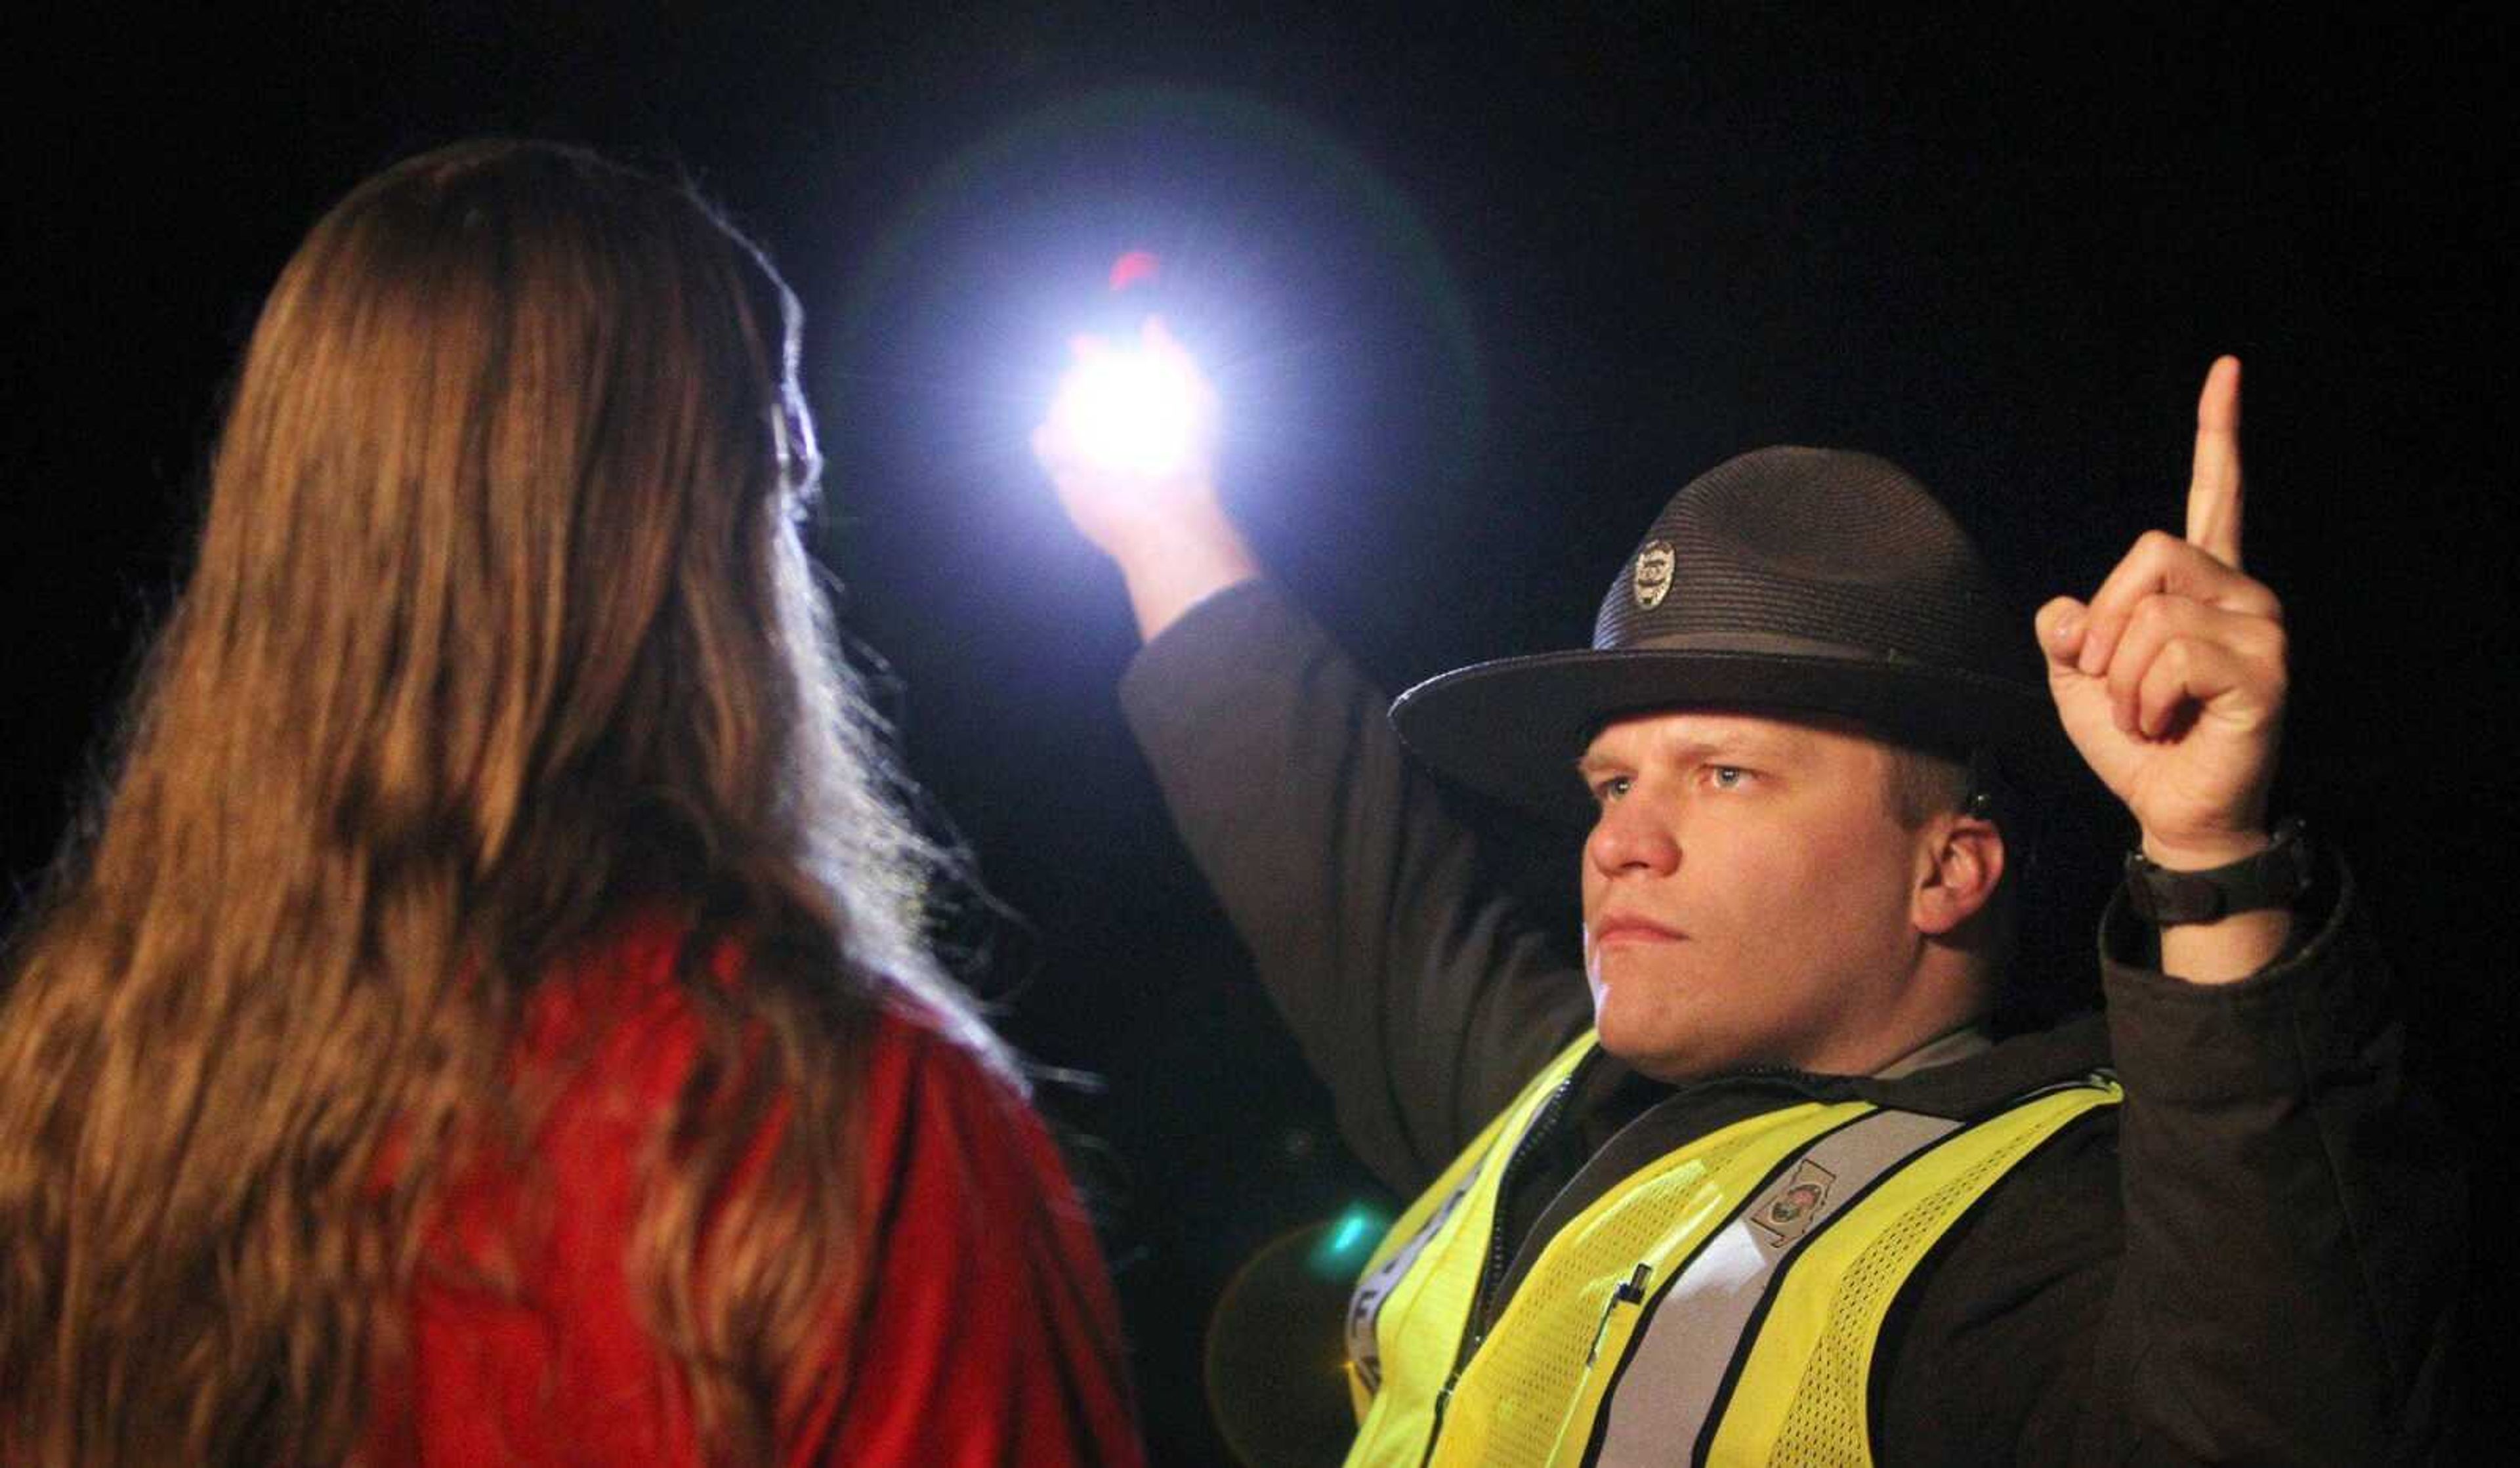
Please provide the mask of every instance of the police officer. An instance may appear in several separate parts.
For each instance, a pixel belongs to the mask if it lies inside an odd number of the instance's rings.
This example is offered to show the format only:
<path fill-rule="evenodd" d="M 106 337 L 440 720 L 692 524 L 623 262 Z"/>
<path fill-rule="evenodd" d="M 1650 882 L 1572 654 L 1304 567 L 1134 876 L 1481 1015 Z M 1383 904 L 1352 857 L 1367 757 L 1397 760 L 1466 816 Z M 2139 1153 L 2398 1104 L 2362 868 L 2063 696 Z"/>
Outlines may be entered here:
<path fill-rule="evenodd" d="M 1121 569 L 1145 640 L 1122 698 L 1185 838 L 1335 1099 L 1351 1144 L 1414 1202 L 1369 1263 L 1346 1320 L 1360 1464 L 2213 1460 L 2374 1462 L 2416 1451 L 2434 1429 L 2458 1191 L 2428 1115 L 2406 1099 L 2394 1022 L 2343 864 L 2268 810 L 2287 690 L 2281 605 L 2243 570 L 2237 361 L 2217 361 L 2203 387 L 2183 535 L 2146 533 L 2087 601 L 2057 597 L 2029 621 L 2008 612 L 1974 546 L 1916 480 L 1866 454 L 1779 447 L 1740 456 L 1683 487 L 1618 570 L 1587 648 L 1476 664 L 1413 688 L 1390 708 L 1267 579 L 1214 493 L 1212 395 L 1158 325 L 1140 345 L 1192 383 L 1204 426 L 1176 463 L 1118 466 L 1092 453 L 1078 405 L 1062 397 L 1034 445 L 1074 524 Z M 2141 831 L 2101 932 L 2107 1014 L 1999 1042 L 1985 1026 L 2014 947 L 2007 870 L 2071 744 Z M 1428 774 L 1588 824 L 1579 966 L 1489 886 Z"/>

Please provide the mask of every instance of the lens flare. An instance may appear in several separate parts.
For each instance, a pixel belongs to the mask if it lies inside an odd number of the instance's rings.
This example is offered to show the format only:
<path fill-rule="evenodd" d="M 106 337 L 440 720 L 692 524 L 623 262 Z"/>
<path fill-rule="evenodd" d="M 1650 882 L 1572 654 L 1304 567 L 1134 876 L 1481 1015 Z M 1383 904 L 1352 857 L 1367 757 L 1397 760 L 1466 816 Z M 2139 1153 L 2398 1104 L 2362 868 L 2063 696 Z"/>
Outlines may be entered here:
<path fill-rule="evenodd" d="M 1159 276 L 1161 268 L 1159 257 L 1147 249 L 1131 249 L 1118 256 L 1108 273 L 1107 284 L 1110 290 L 1119 292 L 1144 283 L 1151 283 Z"/>

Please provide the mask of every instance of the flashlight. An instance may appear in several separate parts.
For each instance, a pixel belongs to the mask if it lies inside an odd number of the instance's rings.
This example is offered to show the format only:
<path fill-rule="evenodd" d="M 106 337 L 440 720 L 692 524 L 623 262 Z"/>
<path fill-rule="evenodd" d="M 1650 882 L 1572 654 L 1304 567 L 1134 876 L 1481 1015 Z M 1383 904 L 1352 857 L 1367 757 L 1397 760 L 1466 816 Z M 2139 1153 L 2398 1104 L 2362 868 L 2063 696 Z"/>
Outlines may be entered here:
<path fill-rule="evenodd" d="M 1207 388 L 1194 363 L 1155 317 L 1155 286 L 1162 272 L 1158 258 L 1146 250 L 1130 250 L 1116 260 L 1107 279 L 1112 308 L 1104 314 L 1119 326 L 1108 338 L 1090 334 L 1075 341 L 1076 362 L 1060 388 L 1054 416 L 1062 421 L 1068 439 L 1085 462 L 1104 471 L 1159 479 L 1188 467 L 1200 448 L 1211 411 Z"/>

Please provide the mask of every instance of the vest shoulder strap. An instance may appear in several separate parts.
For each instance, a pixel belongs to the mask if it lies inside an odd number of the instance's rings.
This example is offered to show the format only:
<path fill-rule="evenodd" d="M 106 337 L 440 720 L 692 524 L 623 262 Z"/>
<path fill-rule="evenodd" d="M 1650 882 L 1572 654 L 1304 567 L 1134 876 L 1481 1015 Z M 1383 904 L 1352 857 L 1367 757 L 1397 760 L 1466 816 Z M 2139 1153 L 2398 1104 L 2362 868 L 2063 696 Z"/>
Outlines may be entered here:
<path fill-rule="evenodd" d="M 1870 1464 L 1869 1381 L 1882 1324 L 1917 1265 L 1959 1219 L 2023 1159 L 2077 1119 L 2123 1099 L 2114 1076 L 2095 1076 L 2023 1098 L 2002 1112 L 1961 1128 L 1897 1170 L 1812 1238 L 1786 1271 L 1743 1351 L 1731 1393 L 1700 1439 L 1700 1461 L 1849 1465 Z"/>

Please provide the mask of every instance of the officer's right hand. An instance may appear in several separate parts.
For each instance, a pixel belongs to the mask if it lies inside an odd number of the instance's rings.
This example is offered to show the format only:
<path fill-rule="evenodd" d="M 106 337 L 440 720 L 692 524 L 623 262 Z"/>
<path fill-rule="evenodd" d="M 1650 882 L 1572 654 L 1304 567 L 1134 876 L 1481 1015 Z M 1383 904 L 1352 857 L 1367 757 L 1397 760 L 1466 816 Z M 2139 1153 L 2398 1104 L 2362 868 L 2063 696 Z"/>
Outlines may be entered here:
<path fill-rule="evenodd" d="M 1199 600 L 1261 573 L 1258 564 L 1223 508 L 1214 483 L 1219 415 L 1216 393 L 1186 351 L 1156 319 L 1144 326 L 1139 348 L 1178 375 L 1192 401 L 1187 451 L 1158 472 L 1110 463 L 1088 451 L 1086 416 L 1090 410 L 1072 385 L 1061 393 L 1033 436 L 1032 447 L 1072 524 L 1118 566 L 1125 580 L 1142 637 L 1150 641 Z M 1115 350 L 1100 337 L 1079 336 L 1070 345 L 1078 366 L 1086 366 Z"/>

